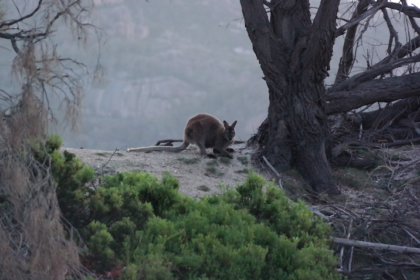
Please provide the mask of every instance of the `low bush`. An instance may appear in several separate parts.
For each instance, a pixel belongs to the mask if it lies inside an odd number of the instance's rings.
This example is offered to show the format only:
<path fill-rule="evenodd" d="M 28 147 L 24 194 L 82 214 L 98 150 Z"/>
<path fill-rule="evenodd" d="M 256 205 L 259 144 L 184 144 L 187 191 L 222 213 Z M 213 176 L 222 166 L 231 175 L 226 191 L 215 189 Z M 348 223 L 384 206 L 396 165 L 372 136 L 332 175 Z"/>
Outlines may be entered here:
<path fill-rule="evenodd" d="M 94 170 L 76 158 L 74 154 L 64 151 L 62 156 L 59 151 L 62 144 L 62 140 L 60 136 L 54 134 L 49 136 L 45 144 L 45 149 L 38 148 L 38 143 L 33 145 L 32 152 L 37 160 L 50 168 L 53 177 L 57 185 L 56 192 L 60 209 L 64 218 L 77 228 L 81 228 L 89 223 L 89 211 L 88 206 L 90 199 L 89 193 L 94 193 L 86 184 L 94 179 Z"/>
<path fill-rule="evenodd" d="M 196 200 L 178 193 L 179 181 L 165 172 L 161 181 L 147 173 L 135 172 L 126 172 L 104 177 L 100 186 L 94 191 L 85 185 L 93 177 L 93 171 L 81 163 L 71 153 L 66 153 L 62 156 L 56 153 L 57 149 L 51 149 L 51 164 L 53 173 L 57 182 L 57 194 L 65 217 L 75 225 L 86 245 L 82 253 L 85 264 L 98 272 L 114 271 L 113 275 L 121 279 L 303 279 L 340 279 L 340 274 L 335 270 L 336 260 L 333 255 L 328 242 L 329 226 L 311 213 L 302 202 L 292 203 L 273 183 L 267 184 L 265 180 L 257 174 L 250 172 L 246 182 L 235 189 L 227 189 L 223 195 L 215 195 Z"/>
<path fill-rule="evenodd" d="M 94 220 L 83 233 L 88 245 L 88 255 L 96 256 L 92 263 L 99 264 L 98 269 L 122 263 L 126 268 L 121 275 L 121 279 L 339 279 L 340 275 L 334 269 L 336 261 L 329 249 L 327 238 L 329 230 L 328 225 L 313 216 L 303 203 L 292 203 L 274 185 L 268 184 L 266 194 L 261 189 L 267 183 L 258 175 L 251 173 L 244 185 L 238 186 L 237 190 L 229 190 L 224 195 L 207 197 L 197 200 L 184 196 L 178 192 L 178 181 L 166 172 L 160 182 L 149 174 L 136 172 L 105 176 L 104 183 L 91 198 L 91 209 Z"/>

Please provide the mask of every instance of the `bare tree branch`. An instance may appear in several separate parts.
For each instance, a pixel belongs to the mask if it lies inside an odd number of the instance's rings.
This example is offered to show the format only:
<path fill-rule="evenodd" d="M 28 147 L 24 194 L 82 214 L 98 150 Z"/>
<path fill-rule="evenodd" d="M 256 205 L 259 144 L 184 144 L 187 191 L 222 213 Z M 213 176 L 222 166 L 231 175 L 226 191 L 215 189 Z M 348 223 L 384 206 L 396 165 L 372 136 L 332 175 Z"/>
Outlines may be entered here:
<path fill-rule="evenodd" d="M 390 33 L 390 35 L 387 52 L 389 54 L 393 54 L 394 57 L 395 55 L 401 47 L 402 44 L 399 41 L 399 39 L 398 34 L 393 26 L 386 9 L 382 9 L 382 12 L 384 16 L 384 18 Z M 394 44 L 394 50 L 391 50 L 393 41 L 395 41 Z"/>
<path fill-rule="evenodd" d="M 267 62 L 271 55 L 270 48 L 270 44 L 269 40 L 272 35 L 272 32 L 269 27 L 270 25 L 266 12 L 263 6 L 263 1 L 261 0 L 254 1 L 246 0 L 241 0 L 242 10 L 244 16 L 245 22 L 245 26 L 247 30 L 249 36 L 252 42 L 258 42 L 258 45 L 254 47 L 257 57 L 261 57 L 263 61 L 267 59 Z M 263 19 L 258 21 L 253 20 L 252 16 L 254 11 L 257 11 L 260 19 Z"/>
<path fill-rule="evenodd" d="M 401 253 L 411 253 L 420 254 L 420 249 L 418 248 L 408 247 L 395 245 L 376 243 L 362 241 L 346 239 L 344 238 L 333 237 L 333 242 L 338 244 L 342 244 L 344 245 L 360 247 L 364 248 L 368 248 L 376 250 L 388 250 Z"/>
<path fill-rule="evenodd" d="M 338 0 L 322 0 L 317 13 L 310 28 L 308 42 L 311 42 L 311 48 L 307 48 L 307 43 L 305 47 L 307 51 L 300 60 L 303 61 L 309 61 L 313 63 L 313 67 L 318 68 L 322 71 L 325 71 L 325 77 L 328 75 L 329 65 L 332 55 L 333 47 L 335 38 L 334 34 L 336 30 L 336 18 L 340 1 Z M 318 57 L 318 60 L 313 58 Z"/>
<path fill-rule="evenodd" d="M 343 53 L 339 64 L 339 68 L 336 75 L 335 84 L 337 84 L 345 80 L 348 76 L 353 65 L 354 61 L 354 52 L 353 48 L 359 21 L 358 20 L 357 24 L 352 25 L 349 29 L 344 39 L 343 49 Z M 359 2 L 352 16 L 352 20 L 358 18 L 360 14 L 361 14 L 365 11 L 371 1 L 367 0 L 359 1 Z"/>
<path fill-rule="evenodd" d="M 383 7 L 396 10 L 403 13 L 409 17 L 420 18 L 420 9 L 414 6 L 404 5 L 397 3 L 393 2 L 383 1 Z"/>
<path fill-rule="evenodd" d="M 420 96 L 420 73 L 416 73 L 407 75 L 382 79 L 376 79 L 362 84 L 348 91 L 340 91 L 328 92 L 324 98 L 329 102 L 327 106 L 327 114 L 333 114 L 341 112 L 345 112 L 362 107 L 362 106 L 378 102 L 389 102 L 409 97 Z"/>
<path fill-rule="evenodd" d="M 373 15 L 382 8 L 383 8 L 384 4 L 385 3 L 381 3 L 364 12 L 357 17 L 354 18 L 347 23 L 336 30 L 335 35 L 337 37 L 342 35 L 346 32 L 345 31 L 354 26 L 358 25 L 360 21 L 361 21 L 368 17 Z M 363 6 L 365 5 L 360 5 Z"/>
<path fill-rule="evenodd" d="M 55 15 L 52 20 L 48 23 L 46 28 L 45 30 L 45 34 L 49 34 L 50 32 L 50 30 L 55 21 L 61 16 L 65 14 L 68 14 L 70 10 L 70 8 L 77 4 L 80 4 L 80 0 L 77 0 L 69 4 L 62 10 Z M 73 19 L 74 20 L 75 20 L 74 16 Z"/>
<path fill-rule="evenodd" d="M 252 43 L 253 48 L 265 76 L 265 80 L 274 87 L 275 83 L 269 81 L 274 81 L 278 79 L 278 72 L 270 62 L 272 59 L 272 55 L 277 55 L 281 53 L 276 42 L 282 39 L 275 37 L 274 33 L 272 29 L 265 9 L 263 0 L 259 0 L 255 1 L 251 0 L 241 0 L 242 10 L 248 35 Z M 254 17 L 255 13 L 257 13 L 259 17 Z"/>
<path fill-rule="evenodd" d="M 39 0 L 37 7 L 29 14 L 20 18 L 15 20 L 5 21 L 1 23 L 0 24 L 0 29 L 5 26 L 10 26 L 22 21 L 33 16 L 34 14 L 38 12 L 42 4 L 43 0 Z"/>
<path fill-rule="evenodd" d="M 366 71 L 359 74 L 355 75 L 338 85 L 331 87 L 327 92 L 334 92 L 346 90 L 350 90 L 354 88 L 363 82 L 368 82 L 366 81 L 372 80 L 380 75 L 387 73 L 394 69 L 411 63 L 420 61 L 420 54 L 414 56 L 392 61 L 374 68 L 366 70 Z"/>

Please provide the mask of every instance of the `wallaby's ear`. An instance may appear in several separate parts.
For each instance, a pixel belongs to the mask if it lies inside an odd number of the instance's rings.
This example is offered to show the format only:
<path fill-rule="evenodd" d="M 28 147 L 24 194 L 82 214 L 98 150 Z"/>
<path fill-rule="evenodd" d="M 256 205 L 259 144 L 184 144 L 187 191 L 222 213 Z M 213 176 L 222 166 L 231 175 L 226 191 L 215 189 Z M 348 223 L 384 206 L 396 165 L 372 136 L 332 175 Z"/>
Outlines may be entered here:
<path fill-rule="evenodd" d="M 235 127 L 237 123 L 236 119 L 232 124 L 231 127 L 234 128 L 235 128 Z"/>
<path fill-rule="evenodd" d="M 224 119 L 223 124 L 225 128 L 229 127 L 229 125 Z"/>

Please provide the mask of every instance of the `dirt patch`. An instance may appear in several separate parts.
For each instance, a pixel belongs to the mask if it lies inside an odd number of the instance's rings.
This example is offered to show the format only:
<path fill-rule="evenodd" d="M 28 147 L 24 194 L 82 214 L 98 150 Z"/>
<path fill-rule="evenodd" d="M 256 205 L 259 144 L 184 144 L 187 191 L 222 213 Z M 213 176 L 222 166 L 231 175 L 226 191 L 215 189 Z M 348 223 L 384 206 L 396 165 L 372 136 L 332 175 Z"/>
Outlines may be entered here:
<path fill-rule="evenodd" d="M 231 146 L 236 151 L 232 154 L 234 158 L 219 157 L 216 159 L 206 158 L 202 158 L 197 148 L 193 147 L 185 150 L 179 153 L 157 152 L 156 151 L 147 153 L 141 152 L 110 151 L 70 148 L 62 147 L 61 151 L 66 150 L 73 153 L 85 163 L 94 168 L 97 173 L 103 172 L 107 173 L 129 171 L 139 171 L 148 172 L 154 176 L 161 178 L 163 172 L 168 171 L 180 181 L 180 191 L 185 195 L 192 197 L 198 197 L 211 194 L 220 193 L 220 184 L 234 186 L 244 183 L 246 177 L 248 168 L 254 169 L 251 163 L 251 155 L 253 151 L 245 148 L 245 143 Z"/>

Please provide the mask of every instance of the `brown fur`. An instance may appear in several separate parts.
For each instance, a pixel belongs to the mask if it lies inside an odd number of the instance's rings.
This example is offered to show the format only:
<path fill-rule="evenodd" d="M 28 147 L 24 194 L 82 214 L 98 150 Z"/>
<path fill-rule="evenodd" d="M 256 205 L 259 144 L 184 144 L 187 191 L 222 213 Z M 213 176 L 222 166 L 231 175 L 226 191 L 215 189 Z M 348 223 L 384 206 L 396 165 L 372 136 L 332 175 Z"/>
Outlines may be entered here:
<path fill-rule="evenodd" d="M 184 139 L 182 144 L 176 147 L 160 146 L 155 146 L 136 148 L 127 149 L 127 152 L 138 152 L 157 151 L 180 152 L 186 149 L 190 144 L 194 144 L 199 147 L 202 156 L 216 157 L 213 155 L 208 155 L 206 152 L 206 148 L 214 148 L 214 151 L 218 152 L 225 156 L 232 158 L 232 157 L 225 149 L 234 142 L 235 132 L 234 128 L 237 122 L 236 120 L 230 125 L 225 121 L 221 124 L 219 120 L 213 116 L 208 114 L 198 114 L 189 119 L 184 130 Z"/>

